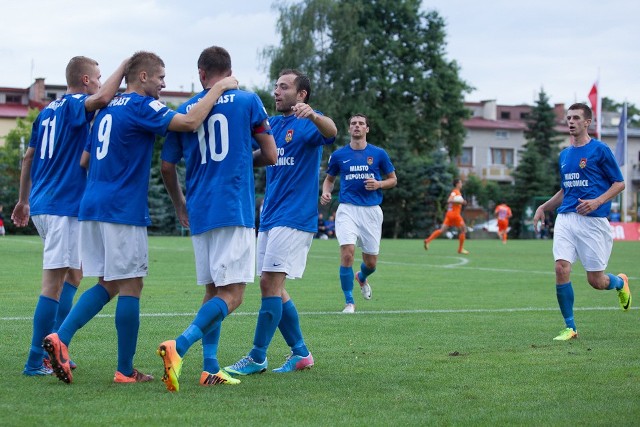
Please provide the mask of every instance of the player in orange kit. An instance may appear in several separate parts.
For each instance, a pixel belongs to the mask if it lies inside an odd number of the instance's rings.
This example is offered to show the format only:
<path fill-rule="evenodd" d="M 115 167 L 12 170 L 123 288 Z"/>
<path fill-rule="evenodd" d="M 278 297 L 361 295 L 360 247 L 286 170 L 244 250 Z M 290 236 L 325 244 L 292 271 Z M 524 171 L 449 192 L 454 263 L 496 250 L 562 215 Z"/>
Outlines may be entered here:
<path fill-rule="evenodd" d="M 434 231 L 428 238 L 424 240 L 424 246 L 425 250 L 429 250 L 429 243 L 451 227 L 457 227 L 459 230 L 459 244 L 458 253 L 466 255 L 470 253 L 464 249 L 466 226 L 461 214 L 462 205 L 466 204 L 466 202 L 461 195 L 462 181 L 456 178 L 453 182 L 454 187 L 447 200 L 448 204 L 447 211 L 442 225 L 440 229 Z"/>
<path fill-rule="evenodd" d="M 495 207 L 494 214 L 497 220 L 498 230 L 498 236 L 502 241 L 503 244 L 506 244 L 509 224 L 509 220 L 512 216 L 512 212 L 509 206 L 504 203 L 500 203 Z"/>

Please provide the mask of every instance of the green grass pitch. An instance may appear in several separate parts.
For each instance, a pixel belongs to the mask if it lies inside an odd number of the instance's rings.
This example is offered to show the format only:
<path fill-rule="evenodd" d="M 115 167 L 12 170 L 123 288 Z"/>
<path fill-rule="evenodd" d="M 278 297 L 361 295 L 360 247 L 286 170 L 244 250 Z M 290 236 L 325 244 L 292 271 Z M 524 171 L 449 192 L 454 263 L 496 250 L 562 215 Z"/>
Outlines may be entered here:
<path fill-rule="evenodd" d="M 112 384 L 116 365 L 115 300 L 74 336 L 69 353 L 78 366 L 71 386 L 52 377 L 32 378 L 21 375 L 30 342 L 33 310 L 40 290 L 42 244 L 38 237 L 0 237 L 0 358 L 3 380 L 0 389 L 0 422 L 6 426 L 50 425 L 326 425 L 637 425 L 640 419 L 640 279 L 640 243 L 616 242 L 607 272 L 628 274 L 635 300 L 629 312 L 621 312 L 615 292 L 592 290 L 579 263 L 574 266 L 575 313 L 580 339 L 569 342 L 551 341 L 564 326 L 556 301 L 551 241 L 528 241 L 468 240 L 469 256 L 457 255 L 457 241 L 437 240 L 424 252 L 421 240 L 383 240 L 377 272 L 370 278 L 373 300 L 365 301 L 356 290 L 356 315 L 341 314 L 344 302 L 338 278 L 339 252 L 337 241 L 313 241 L 304 278 L 286 283 L 300 313 L 303 333 L 317 364 L 311 370 L 278 375 L 269 371 L 281 365 L 288 350 L 278 331 L 268 351 L 269 370 L 263 374 L 243 378 L 239 386 L 201 387 L 198 382 L 202 367 L 201 344 L 196 344 L 185 357 L 179 393 L 168 393 L 160 379 L 163 364 L 154 351 L 162 340 L 175 338 L 187 327 L 202 302 L 203 289 L 195 284 L 192 245 L 187 237 L 150 237 L 150 267 L 141 302 L 141 325 L 135 365 L 141 371 L 154 374 L 157 380 L 143 384 Z M 244 304 L 224 321 L 218 358 L 223 366 L 233 363 L 250 350 L 260 298 L 257 282 L 248 285 Z M 94 278 L 84 278 L 80 292 L 96 283 Z"/>

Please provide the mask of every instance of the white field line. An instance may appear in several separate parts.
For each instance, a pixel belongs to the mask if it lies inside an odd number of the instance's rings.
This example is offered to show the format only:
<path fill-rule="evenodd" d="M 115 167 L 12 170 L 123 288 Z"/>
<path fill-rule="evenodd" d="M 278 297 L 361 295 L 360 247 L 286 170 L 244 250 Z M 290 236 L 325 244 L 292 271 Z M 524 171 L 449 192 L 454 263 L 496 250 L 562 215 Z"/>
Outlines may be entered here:
<path fill-rule="evenodd" d="M 510 313 L 533 312 L 543 312 L 558 311 L 558 307 L 548 308 L 526 307 L 522 308 L 484 309 L 427 309 L 405 310 L 391 310 L 359 311 L 353 314 L 358 315 L 394 315 L 417 314 L 458 314 L 481 313 Z M 193 317 L 198 313 L 194 312 L 187 312 L 183 313 L 141 313 L 139 317 L 158 318 L 189 317 Z M 299 314 L 303 316 L 345 316 L 341 311 L 321 311 L 317 312 L 300 312 Z M 621 310 L 618 307 L 576 307 L 573 311 L 604 311 Z M 0 321 L 31 321 L 33 317 L 0 317 Z M 250 316 L 257 317 L 258 312 L 234 312 L 230 316 Z M 97 314 L 96 318 L 114 318 L 115 314 Z M 639 307 L 632 307 L 631 310 L 636 310 L 640 309 Z"/>

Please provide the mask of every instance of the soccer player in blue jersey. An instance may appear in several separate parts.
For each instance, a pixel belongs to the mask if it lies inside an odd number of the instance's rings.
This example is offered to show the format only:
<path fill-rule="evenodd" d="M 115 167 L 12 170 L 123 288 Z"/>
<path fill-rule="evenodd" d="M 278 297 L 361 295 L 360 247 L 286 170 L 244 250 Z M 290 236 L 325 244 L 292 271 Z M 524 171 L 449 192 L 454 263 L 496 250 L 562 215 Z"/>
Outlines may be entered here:
<path fill-rule="evenodd" d="M 372 291 L 367 278 L 375 272 L 378 258 L 382 230 L 383 214 L 380 205 L 383 199 L 382 190 L 393 188 L 398 184 L 395 169 L 386 151 L 367 142 L 369 127 L 368 119 L 363 113 L 353 114 L 349 121 L 349 132 L 351 139 L 349 144 L 335 151 L 330 158 L 325 179 L 322 187 L 321 204 L 325 205 L 331 202 L 336 176 L 340 177 L 339 204 L 335 218 L 336 236 L 340 245 L 340 260 L 339 276 L 346 303 L 342 313 L 355 313 L 355 302 L 353 296 L 354 279 L 353 264 L 356 244 L 362 249 L 362 260 L 360 271 L 355 274 L 355 279 L 359 284 L 362 295 L 367 300 L 371 299 Z"/>
<path fill-rule="evenodd" d="M 46 354 L 42 348 L 42 339 L 57 329 L 70 311 L 76 291 L 82 277 L 78 245 L 78 210 L 86 182 L 86 172 L 79 163 L 95 111 L 105 106 L 114 96 L 122 80 L 125 62 L 101 85 L 101 73 L 97 62 L 89 57 L 77 56 L 70 60 L 66 69 L 67 91 L 61 98 L 53 101 L 41 111 L 33 125 L 31 137 L 22 165 L 20 182 L 19 199 L 12 213 L 12 219 L 16 226 L 21 227 L 28 225 L 30 215 L 44 243 L 41 292 L 34 313 L 31 346 L 23 374 L 31 376 L 52 374 L 51 369 L 42 363 Z"/>
<path fill-rule="evenodd" d="M 260 166 L 276 163 L 277 153 L 266 111 L 259 97 L 254 93 L 241 90 L 228 90 L 221 96 L 196 133 L 169 133 L 162 152 L 162 173 L 166 188 L 172 200 L 181 224 L 191 230 L 196 262 L 197 284 L 206 286 L 203 304 L 192 323 L 178 338 L 161 343 L 157 351 L 163 360 L 165 373 L 163 379 L 169 391 L 178 391 L 183 358 L 193 344 L 201 338 L 203 347 L 203 371 L 200 378 L 200 385 L 236 384 L 240 382 L 221 369 L 217 357 L 217 352 L 222 321 L 241 304 L 247 282 L 253 282 L 255 275 L 255 192 L 253 165 Z M 215 83 L 231 74 L 231 57 L 223 47 L 212 46 L 203 51 L 198 60 L 198 74 L 204 90 L 182 105 L 177 111 L 186 112 L 200 101 Z M 186 165 L 186 201 L 178 180 L 176 165 L 184 157 Z M 259 149 L 253 151 L 252 138 L 257 142 Z"/>
<path fill-rule="evenodd" d="M 302 335 L 298 313 L 285 287 L 285 279 L 301 278 L 305 268 L 307 255 L 317 230 L 319 179 L 319 170 L 323 146 L 334 142 L 338 131 L 333 121 L 308 105 L 311 89 L 309 78 L 297 70 L 287 69 L 280 72 L 274 92 L 276 110 L 283 114 L 269 119 L 277 146 L 278 156 L 276 165 L 268 167 L 266 173 L 267 184 L 258 235 L 257 254 L 257 270 L 261 273 L 260 284 L 262 298 L 255 331 L 252 351 L 236 363 L 223 369 L 234 375 L 246 375 L 263 372 L 267 369 L 267 350 L 276 329 L 280 330 L 291 351 L 284 364 L 273 371 L 280 373 L 309 368 L 314 364 L 313 357 L 307 348 Z"/>
<path fill-rule="evenodd" d="M 540 222 L 545 220 L 545 211 L 552 211 L 558 208 L 553 239 L 553 252 L 555 260 L 556 290 L 559 306 L 566 326 L 554 340 L 563 341 L 577 338 L 578 334 L 573 314 L 574 294 L 570 277 L 572 265 L 578 258 L 586 270 L 588 283 L 594 288 L 600 290 L 616 290 L 621 308 L 625 311 L 629 310 L 631 303 L 631 294 L 628 283 L 628 277 L 624 274 L 613 275 L 605 272 L 613 246 L 613 238 L 607 218 L 611 207 L 611 200 L 624 190 L 625 184 L 620 169 L 612 152 L 607 145 L 589 136 L 588 128 L 592 120 L 592 110 L 584 103 L 576 103 L 569 107 L 566 118 L 572 140 L 571 145 L 560 153 L 559 162 L 561 181 L 561 189 L 552 197 L 536 209 L 533 220 L 536 231 Z"/>
<path fill-rule="evenodd" d="M 79 207 L 81 261 L 85 275 L 99 277 L 99 283 L 83 293 L 57 332 L 46 336 L 42 345 L 50 356 L 55 375 L 67 384 L 73 382 L 69 365 L 68 346 L 74 334 L 90 320 L 115 296 L 119 295 L 115 316 L 115 322 L 118 338 L 118 357 L 114 383 L 128 383 L 149 381 L 154 378 L 133 368 L 139 327 L 140 297 L 148 266 L 147 227 L 150 223 L 147 200 L 148 186 L 153 148 L 156 135 L 164 135 L 168 131 L 195 131 L 202 123 L 215 102 L 225 89 L 237 87 L 236 78 L 229 77 L 216 84 L 207 95 L 186 114 L 177 113 L 158 101 L 160 91 L 164 88 L 165 66 L 161 58 L 151 52 L 137 52 L 131 58 L 125 70 L 126 91 L 115 98 L 97 114 L 86 148 L 90 155 L 87 185 Z"/>

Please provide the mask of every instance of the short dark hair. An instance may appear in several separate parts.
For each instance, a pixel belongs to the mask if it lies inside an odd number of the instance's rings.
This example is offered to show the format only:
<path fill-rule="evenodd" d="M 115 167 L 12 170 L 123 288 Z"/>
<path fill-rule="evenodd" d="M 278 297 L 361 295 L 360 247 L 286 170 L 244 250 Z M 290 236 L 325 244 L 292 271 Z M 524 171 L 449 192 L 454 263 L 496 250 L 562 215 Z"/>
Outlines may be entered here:
<path fill-rule="evenodd" d="M 91 67 L 98 66 L 98 62 L 96 60 L 83 56 L 74 56 L 69 62 L 66 68 L 66 76 L 67 86 L 72 87 L 77 87 L 82 85 L 82 77 L 87 74 L 91 71 Z"/>
<path fill-rule="evenodd" d="M 304 74 L 296 69 L 284 69 L 278 74 L 281 76 L 291 74 L 295 75 L 294 83 L 296 86 L 297 93 L 302 90 L 305 90 L 307 94 L 303 101 L 304 103 L 308 103 L 311 93 L 311 85 L 309 77 Z"/>
<path fill-rule="evenodd" d="M 212 46 L 203 50 L 199 57 L 197 65 L 199 69 L 202 69 L 208 75 L 223 75 L 228 73 L 231 69 L 231 57 L 227 50 L 218 46 Z"/>
<path fill-rule="evenodd" d="M 354 113 L 349 119 L 349 125 L 351 121 L 354 117 L 361 117 L 365 119 L 365 123 L 368 128 L 369 126 L 369 122 L 368 118 L 365 114 L 359 113 Z"/>
<path fill-rule="evenodd" d="M 461 179 L 457 178 L 453 180 L 453 186 L 455 187 L 457 184 L 462 182 Z"/>
<path fill-rule="evenodd" d="M 155 72 L 158 67 L 165 67 L 163 60 L 157 55 L 155 53 L 143 51 L 137 51 L 130 59 L 125 68 L 125 82 L 128 83 L 137 76 L 140 72 L 145 71 L 151 74 Z"/>
<path fill-rule="evenodd" d="M 567 109 L 570 110 L 582 110 L 584 114 L 584 118 L 587 119 L 592 119 L 593 115 L 591 108 L 587 105 L 583 103 L 574 103 Z"/>

